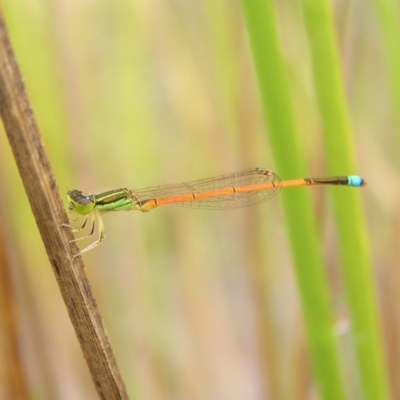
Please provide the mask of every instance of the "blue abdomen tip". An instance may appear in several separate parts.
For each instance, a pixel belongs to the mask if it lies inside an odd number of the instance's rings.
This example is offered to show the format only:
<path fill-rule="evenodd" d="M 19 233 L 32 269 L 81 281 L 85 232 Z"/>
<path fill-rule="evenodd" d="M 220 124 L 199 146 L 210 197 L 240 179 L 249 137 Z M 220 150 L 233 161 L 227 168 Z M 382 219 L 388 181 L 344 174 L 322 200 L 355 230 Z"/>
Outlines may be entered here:
<path fill-rule="evenodd" d="M 357 187 L 362 186 L 364 185 L 364 181 L 361 177 L 357 176 L 348 176 L 348 185 L 351 186 L 355 186 Z"/>

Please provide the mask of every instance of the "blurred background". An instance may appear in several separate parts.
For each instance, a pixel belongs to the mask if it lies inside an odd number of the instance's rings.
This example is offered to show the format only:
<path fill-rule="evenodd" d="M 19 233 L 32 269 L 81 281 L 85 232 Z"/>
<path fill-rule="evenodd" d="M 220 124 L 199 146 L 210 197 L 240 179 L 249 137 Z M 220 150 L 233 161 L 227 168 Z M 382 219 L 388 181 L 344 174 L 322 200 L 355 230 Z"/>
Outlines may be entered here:
<path fill-rule="evenodd" d="M 25 83 L 62 194 L 77 188 L 88 194 L 124 187 L 132 189 L 209 177 L 252 167 L 266 167 L 276 172 L 269 146 L 246 31 L 239 2 L 232 0 L 141 0 L 92 1 L 88 0 L 1 0 L 1 4 Z M 167 206 L 145 213 L 117 213 L 104 216 L 107 240 L 83 257 L 130 395 L 132 399 L 312 399 L 317 398 L 309 364 L 291 258 L 279 196 L 265 204 L 232 211 L 206 211 Z M 369 182 L 361 191 L 366 217 L 391 388 L 396 399 L 400 397 L 398 294 L 400 290 L 398 245 L 400 226 L 397 118 L 391 89 L 392 85 L 383 52 L 385 45 L 373 2 L 334 0 L 335 24 L 359 170 L 338 172 L 361 175 Z M 16 299 L 18 348 L 23 362 L 22 374 L 32 399 L 91 399 L 97 396 L 55 280 L 28 203 L 5 134 L 0 135 L 0 227 L 10 268 L 9 273 Z M 326 175 L 319 118 L 312 85 L 310 61 L 299 2 L 282 0 L 275 3 L 281 43 L 287 64 L 298 129 L 311 176 Z M 358 393 L 353 377 L 354 361 L 348 334 L 348 314 L 343 293 L 329 190 L 322 188 L 303 188 L 312 192 L 335 312 L 340 353 L 350 393 Z M 5 351 L 0 357 L 2 374 L 8 368 Z M 302 176 L 280 176 L 287 180 Z"/>

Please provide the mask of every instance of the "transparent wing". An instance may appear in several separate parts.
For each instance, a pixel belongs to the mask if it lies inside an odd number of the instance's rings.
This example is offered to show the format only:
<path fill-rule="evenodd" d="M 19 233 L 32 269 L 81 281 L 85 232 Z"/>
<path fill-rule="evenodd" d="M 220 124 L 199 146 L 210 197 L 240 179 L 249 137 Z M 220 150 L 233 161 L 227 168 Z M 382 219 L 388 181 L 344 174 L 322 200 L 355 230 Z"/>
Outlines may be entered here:
<path fill-rule="evenodd" d="M 138 202 L 144 202 L 153 199 L 158 199 L 177 198 L 172 203 L 180 206 L 203 209 L 213 209 L 218 210 L 244 207 L 266 201 L 276 195 L 279 191 L 281 187 L 281 180 L 277 174 L 265 168 L 255 168 L 211 178 L 202 179 L 190 182 L 185 182 L 178 184 L 156 186 L 138 190 L 131 190 L 132 199 Z M 196 195 L 204 194 L 209 193 L 208 197 L 195 199 Z M 226 188 L 225 194 L 220 192 Z M 262 184 L 269 184 L 263 188 Z"/>

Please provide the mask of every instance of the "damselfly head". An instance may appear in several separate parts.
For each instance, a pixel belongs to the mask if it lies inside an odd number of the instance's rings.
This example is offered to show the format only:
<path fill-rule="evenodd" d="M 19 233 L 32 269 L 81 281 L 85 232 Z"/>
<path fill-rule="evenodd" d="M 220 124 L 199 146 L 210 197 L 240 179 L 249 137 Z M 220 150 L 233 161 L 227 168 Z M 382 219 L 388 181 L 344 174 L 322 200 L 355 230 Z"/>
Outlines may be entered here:
<path fill-rule="evenodd" d="M 67 191 L 67 197 L 69 205 L 68 207 L 70 211 L 74 211 L 82 215 L 89 214 L 93 209 L 95 205 L 94 196 L 87 196 L 83 195 L 81 191 L 77 190 Z"/>

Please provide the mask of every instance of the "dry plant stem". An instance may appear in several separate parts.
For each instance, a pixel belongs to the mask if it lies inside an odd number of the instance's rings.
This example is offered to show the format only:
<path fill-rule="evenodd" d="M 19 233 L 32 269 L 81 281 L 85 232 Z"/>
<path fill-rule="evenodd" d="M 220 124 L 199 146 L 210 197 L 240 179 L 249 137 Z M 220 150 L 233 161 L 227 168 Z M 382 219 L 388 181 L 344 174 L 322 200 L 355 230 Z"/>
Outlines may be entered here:
<path fill-rule="evenodd" d="M 91 287 L 84 269 L 84 265 L 81 257 L 73 257 L 78 251 L 77 245 L 67 243 L 73 239 L 72 232 L 68 229 L 61 227 L 61 223 L 69 223 L 66 214 L 36 122 L 27 97 L 22 79 L 15 59 L 2 13 L 0 12 L 0 111 L 3 122 L 26 192 L 64 301 L 100 398 L 105 399 L 129 399 L 101 316 L 98 309 Z"/>

